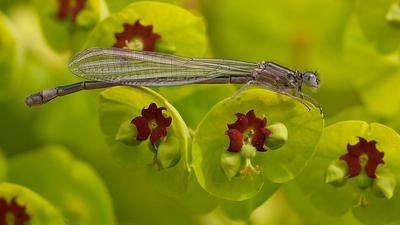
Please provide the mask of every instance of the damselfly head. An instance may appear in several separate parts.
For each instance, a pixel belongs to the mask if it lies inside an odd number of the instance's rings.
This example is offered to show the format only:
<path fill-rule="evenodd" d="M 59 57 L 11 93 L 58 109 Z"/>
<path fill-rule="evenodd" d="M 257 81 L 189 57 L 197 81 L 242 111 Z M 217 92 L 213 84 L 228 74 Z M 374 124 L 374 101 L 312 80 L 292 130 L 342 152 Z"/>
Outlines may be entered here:
<path fill-rule="evenodd" d="M 318 88 L 320 85 L 320 80 L 316 72 L 307 71 L 302 74 L 302 79 L 305 84 L 313 88 Z"/>

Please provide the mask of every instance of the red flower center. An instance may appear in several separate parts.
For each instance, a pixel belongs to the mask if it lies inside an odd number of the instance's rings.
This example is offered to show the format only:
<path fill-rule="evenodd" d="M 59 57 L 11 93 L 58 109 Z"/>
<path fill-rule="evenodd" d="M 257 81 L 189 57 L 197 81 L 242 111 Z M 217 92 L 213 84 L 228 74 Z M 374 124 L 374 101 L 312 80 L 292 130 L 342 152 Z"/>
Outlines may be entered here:
<path fill-rule="evenodd" d="M 236 113 L 237 120 L 233 123 L 227 125 L 229 129 L 225 132 L 229 136 L 230 142 L 229 146 L 228 151 L 233 152 L 239 152 L 243 146 L 244 142 L 249 143 L 254 146 L 257 150 L 261 152 L 266 151 L 264 147 L 265 139 L 271 135 L 271 131 L 266 128 L 267 121 L 265 117 L 261 119 L 255 116 L 254 110 L 250 110 L 245 114 L 240 113 Z"/>
<path fill-rule="evenodd" d="M 146 140 L 150 135 L 150 142 L 154 145 L 163 137 L 167 137 L 167 127 L 171 126 L 172 118 L 170 117 L 164 117 L 162 111 L 167 109 L 164 107 L 157 107 L 156 103 L 151 103 L 147 109 L 143 108 L 141 112 L 141 116 L 136 117 L 130 122 L 135 125 L 138 131 L 136 139 L 141 141 Z"/>
<path fill-rule="evenodd" d="M 11 202 L 7 202 L 5 198 L 0 198 L 0 225 L 23 225 L 30 220 L 30 216 L 26 213 L 26 208 L 25 206 L 21 206 L 17 203 L 15 198 L 12 199 Z"/>
<path fill-rule="evenodd" d="M 116 42 L 112 47 L 124 48 L 128 48 L 133 50 L 154 51 L 155 49 L 155 45 L 156 41 L 162 37 L 152 31 L 153 29 L 152 25 L 146 26 L 141 25 L 139 21 L 136 21 L 136 23 L 132 25 L 128 24 L 123 24 L 124 30 L 120 33 L 115 33 Z"/>
<path fill-rule="evenodd" d="M 384 156 L 384 152 L 380 152 L 376 147 L 376 141 L 367 141 L 366 139 L 359 137 L 359 142 L 354 145 L 347 144 L 347 151 L 349 152 L 341 156 L 340 159 L 346 161 L 349 169 L 349 177 L 353 177 L 359 175 L 363 168 L 368 176 L 372 178 L 376 178 L 376 170 L 379 164 L 384 164 L 383 158 Z"/>
<path fill-rule="evenodd" d="M 58 0 L 59 6 L 58 12 L 57 15 L 60 19 L 64 19 L 68 17 L 70 17 L 73 22 L 75 22 L 78 14 L 84 7 L 85 5 L 85 0 Z"/>

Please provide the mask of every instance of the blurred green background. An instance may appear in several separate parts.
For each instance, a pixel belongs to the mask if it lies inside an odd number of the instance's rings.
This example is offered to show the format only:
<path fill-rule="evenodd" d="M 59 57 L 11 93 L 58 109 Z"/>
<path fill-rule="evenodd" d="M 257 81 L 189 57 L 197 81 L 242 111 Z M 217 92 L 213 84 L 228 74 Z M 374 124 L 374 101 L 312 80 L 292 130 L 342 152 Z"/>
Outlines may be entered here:
<path fill-rule="evenodd" d="M 386 124 L 400 133 L 400 82 L 399 59 L 400 29 L 400 2 L 392 0 L 233 0 L 164 0 L 190 12 L 180 14 L 171 9 L 164 9 L 162 5 L 125 9 L 134 0 L 83 0 L 84 8 L 75 19 L 71 17 L 60 19 L 57 14 L 61 0 L 0 0 L 0 155 L 4 155 L 9 165 L 8 171 L 3 174 L 5 162 L 0 159 L 0 179 L 21 184 L 39 193 L 59 209 L 68 220 L 67 224 L 264 224 L 358 224 L 351 214 L 341 218 L 329 217 L 317 212 L 298 191 L 294 185 L 284 185 L 269 200 L 253 211 L 248 220 L 236 220 L 218 208 L 204 214 L 196 212 L 196 199 L 189 205 L 159 193 L 155 187 L 147 183 L 144 171 L 120 165 L 111 155 L 99 126 L 98 107 L 99 91 L 82 92 L 55 100 L 41 107 L 28 108 L 24 103 L 24 97 L 40 90 L 78 81 L 67 69 L 67 63 L 70 56 L 83 48 L 99 45 L 111 45 L 112 37 L 106 33 L 114 28 L 118 21 L 132 22 L 138 18 L 154 22 L 154 31 L 162 34 L 168 44 L 172 43 L 175 54 L 191 56 L 229 58 L 250 61 L 270 60 L 300 70 L 316 70 L 320 76 L 321 88 L 315 93 L 305 90 L 323 106 L 326 125 L 344 120 L 355 119 Z M 235 92 L 236 87 L 228 85 L 202 86 L 193 85 L 186 87 L 158 88 L 158 92 L 167 98 L 178 110 L 190 128 L 194 130 L 199 122 L 214 104 Z M 74 5 L 81 0 L 64 0 Z"/>

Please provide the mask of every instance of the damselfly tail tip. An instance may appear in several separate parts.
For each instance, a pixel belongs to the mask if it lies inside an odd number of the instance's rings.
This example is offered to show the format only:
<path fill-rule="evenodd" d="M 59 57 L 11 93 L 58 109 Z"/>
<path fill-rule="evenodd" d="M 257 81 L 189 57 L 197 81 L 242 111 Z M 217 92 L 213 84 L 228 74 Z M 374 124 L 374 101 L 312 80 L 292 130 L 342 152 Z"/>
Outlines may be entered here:
<path fill-rule="evenodd" d="M 34 106 L 38 106 L 44 104 L 53 99 L 57 97 L 57 92 L 55 89 L 52 89 L 48 90 L 44 90 L 40 92 L 33 94 L 25 98 L 25 104 L 30 107 Z"/>
<path fill-rule="evenodd" d="M 41 95 L 39 94 L 41 93 L 35 93 L 35 94 L 28 96 L 25 98 L 25 104 L 30 107 L 39 105 L 43 104 L 43 99 Z"/>

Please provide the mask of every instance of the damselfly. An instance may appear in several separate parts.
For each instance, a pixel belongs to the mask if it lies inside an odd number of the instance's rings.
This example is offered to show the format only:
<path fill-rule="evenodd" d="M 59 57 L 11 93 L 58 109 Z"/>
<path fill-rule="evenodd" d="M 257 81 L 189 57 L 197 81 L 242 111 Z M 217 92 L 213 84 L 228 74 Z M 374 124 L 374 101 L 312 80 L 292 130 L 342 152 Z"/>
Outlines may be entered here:
<path fill-rule="evenodd" d="M 305 84 L 313 88 L 319 88 L 320 81 L 316 73 L 308 71 L 306 72 L 300 72 L 292 70 L 272 62 L 263 61 L 259 63 L 246 62 L 237 60 L 219 59 L 193 58 L 182 57 L 174 55 L 156 52 L 136 51 L 118 48 L 101 48 L 97 47 L 84 50 L 75 55 L 69 62 L 69 70 L 76 75 L 88 80 L 39 92 L 27 97 L 25 101 L 28 106 L 40 105 L 48 102 L 58 96 L 62 96 L 83 90 L 95 89 L 121 85 L 132 86 L 169 86 L 191 84 L 195 83 L 206 84 L 222 84 L 226 83 L 239 84 L 244 84 L 238 93 L 250 84 L 254 84 L 290 97 L 301 102 L 309 109 L 308 102 L 321 110 L 320 106 L 317 102 L 302 91 L 302 85 Z"/>

